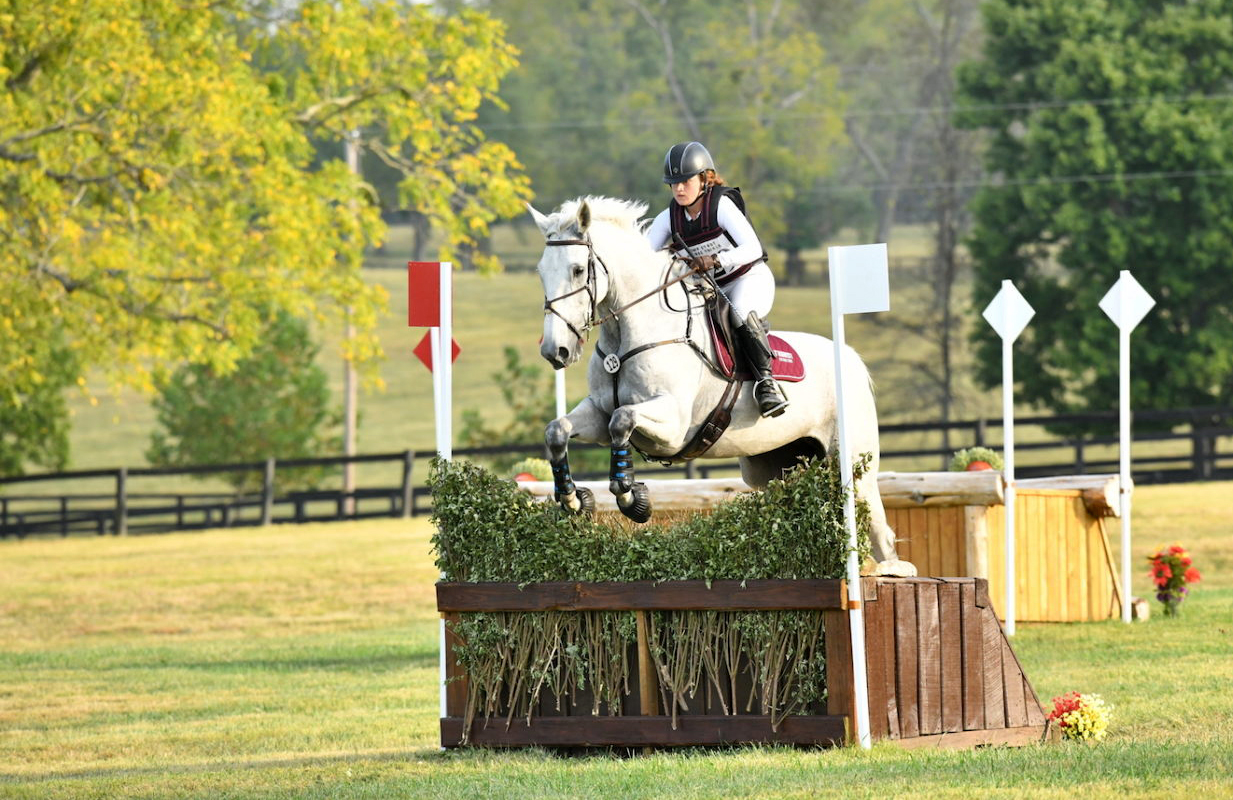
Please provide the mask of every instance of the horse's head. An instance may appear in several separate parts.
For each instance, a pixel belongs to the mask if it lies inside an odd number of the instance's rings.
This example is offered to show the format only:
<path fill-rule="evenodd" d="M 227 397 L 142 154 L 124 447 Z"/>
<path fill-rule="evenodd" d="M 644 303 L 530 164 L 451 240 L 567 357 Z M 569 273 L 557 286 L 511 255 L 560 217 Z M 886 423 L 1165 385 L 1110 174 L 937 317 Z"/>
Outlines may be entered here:
<path fill-rule="evenodd" d="M 571 365 L 581 357 L 584 342 L 595 315 L 596 307 L 606 294 L 608 280 L 607 271 L 598 265 L 590 238 L 591 211 L 586 199 L 575 203 L 569 214 L 564 206 L 547 217 L 528 204 L 528 208 L 545 238 L 545 248 L 537 267 L 544 293 L 544 321 L 541 355 L 557 369 Z"/>
<path fill-rule="evenodd" d="M 528 204 L 528 208 L 545 239 L 545 249 L 537 268 L 545 295 L 545 314 L 541 355 L 557 369 L 574 364 L 581 356 L 588 332 L 596 323 L 597 312 L 608 302 L 617 303 L 630 282 L 645 273 L 653 278 L 656 272 L 633 268 L 654 256 L 638 226 L 638 220 L 646 210 L 646 204 L 604 197 L 584 197 L 566 203 L 546 217 Z"/>

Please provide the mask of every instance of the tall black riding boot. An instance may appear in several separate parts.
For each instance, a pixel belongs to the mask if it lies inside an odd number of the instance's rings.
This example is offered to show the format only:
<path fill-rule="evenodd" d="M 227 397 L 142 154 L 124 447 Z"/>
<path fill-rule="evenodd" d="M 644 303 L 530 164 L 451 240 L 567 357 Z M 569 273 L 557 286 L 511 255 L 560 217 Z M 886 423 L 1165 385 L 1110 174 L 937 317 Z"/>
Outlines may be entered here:
<path fill-rule="evenodd" d="M 772 353 L 765 329 L 756 313 L 751 312 L 744 324 L 735 329 L 736 339 L 744 356 L 755 376 L 754 395 L 762 417 L 780 416 L 786 410 L 788 403 L 779 386 L 772 376 L 771 367 Z"/>

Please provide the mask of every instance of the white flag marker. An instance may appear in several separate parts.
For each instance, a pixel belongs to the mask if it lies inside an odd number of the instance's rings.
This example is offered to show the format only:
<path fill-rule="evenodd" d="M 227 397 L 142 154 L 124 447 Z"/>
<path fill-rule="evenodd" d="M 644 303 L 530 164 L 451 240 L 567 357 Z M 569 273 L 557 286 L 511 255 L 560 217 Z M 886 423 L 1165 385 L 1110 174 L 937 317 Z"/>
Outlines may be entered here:
<path fill-rule="evenodd" d="M 1118 280 L 1099 303 L 1099 307 L 1108 315 L 1119 329 L 1119 513 L 1121 517 L 1122 617 L 1124 622 L 1131 622 L 1130 574 L 1131 526 L 1131 480 L 1130 457 L 1131 438 L 1130 419 L 1130 383 L 1129 340 L 1130 334 L 1156 302 L 1134 278 L 1129 271 L 1122 270 Z"/>
<path fill-rule="evenodd" d="M 1003 280 L 1001 289 L 982 314 L 1002 339 L 1003 384 L 1002 388 L 1004 444 L 1003 469 L 1005 513 L 1005 578 L 1004 609 L 1005 631 L 1009 637 L 1015 634 L 1015 487 L 1014 464 L 1013 389 L 1013 344 L 1034 314 L 1033 308 L 1009 280 Z"/>
<path fill-rule="evenodd" d="M 871 749 L 866 656 L 855 510 L 852 462 L 847 436 L 843 376 L 844 314 L 889 311 L 888 267 L 886 243 L 828 248 L 832 331 L 834 351 L 841 482 L 845 492 L 844 516 L 848 535 L 847 586 L 854 675 L 855 717 L 854 723 L 857 740 L 863 749 Z"/>

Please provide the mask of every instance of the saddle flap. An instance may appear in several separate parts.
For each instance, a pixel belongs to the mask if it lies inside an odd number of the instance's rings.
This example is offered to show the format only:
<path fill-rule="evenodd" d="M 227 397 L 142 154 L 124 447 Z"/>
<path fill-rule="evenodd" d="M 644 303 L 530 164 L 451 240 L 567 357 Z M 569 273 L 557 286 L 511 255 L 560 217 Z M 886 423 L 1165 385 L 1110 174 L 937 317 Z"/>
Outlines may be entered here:
<path fill-rule="evenodd" d="M 752 380 L 753 376 L 743 362 L 739 366 L 735 363 L 733 341 L 727 313 L 717 314 L 715 304 L 708 306 L 707 321 L 718 364 L 727 378 L 735 377 L 743 381 Z M 772 332 L 767 338 L 773 354 L 772 363 L 772 374 L 775 379 L 788 382 L 798 382 L 804 379 L 805 373 L 804 363 L 795 349 L 788 342 Z"/>

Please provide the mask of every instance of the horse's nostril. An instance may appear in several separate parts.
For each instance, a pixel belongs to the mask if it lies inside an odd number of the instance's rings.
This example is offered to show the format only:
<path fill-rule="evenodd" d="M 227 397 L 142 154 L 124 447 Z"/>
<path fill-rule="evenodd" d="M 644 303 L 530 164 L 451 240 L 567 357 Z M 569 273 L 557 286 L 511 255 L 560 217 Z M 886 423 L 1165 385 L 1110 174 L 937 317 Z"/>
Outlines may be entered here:
<path fill-rule="evenodd" d="M 559 347 L 557 353 L 560 363 L 564 364 L 568 361 L 570 354 L 569 349 L 563 346 Z"/>

